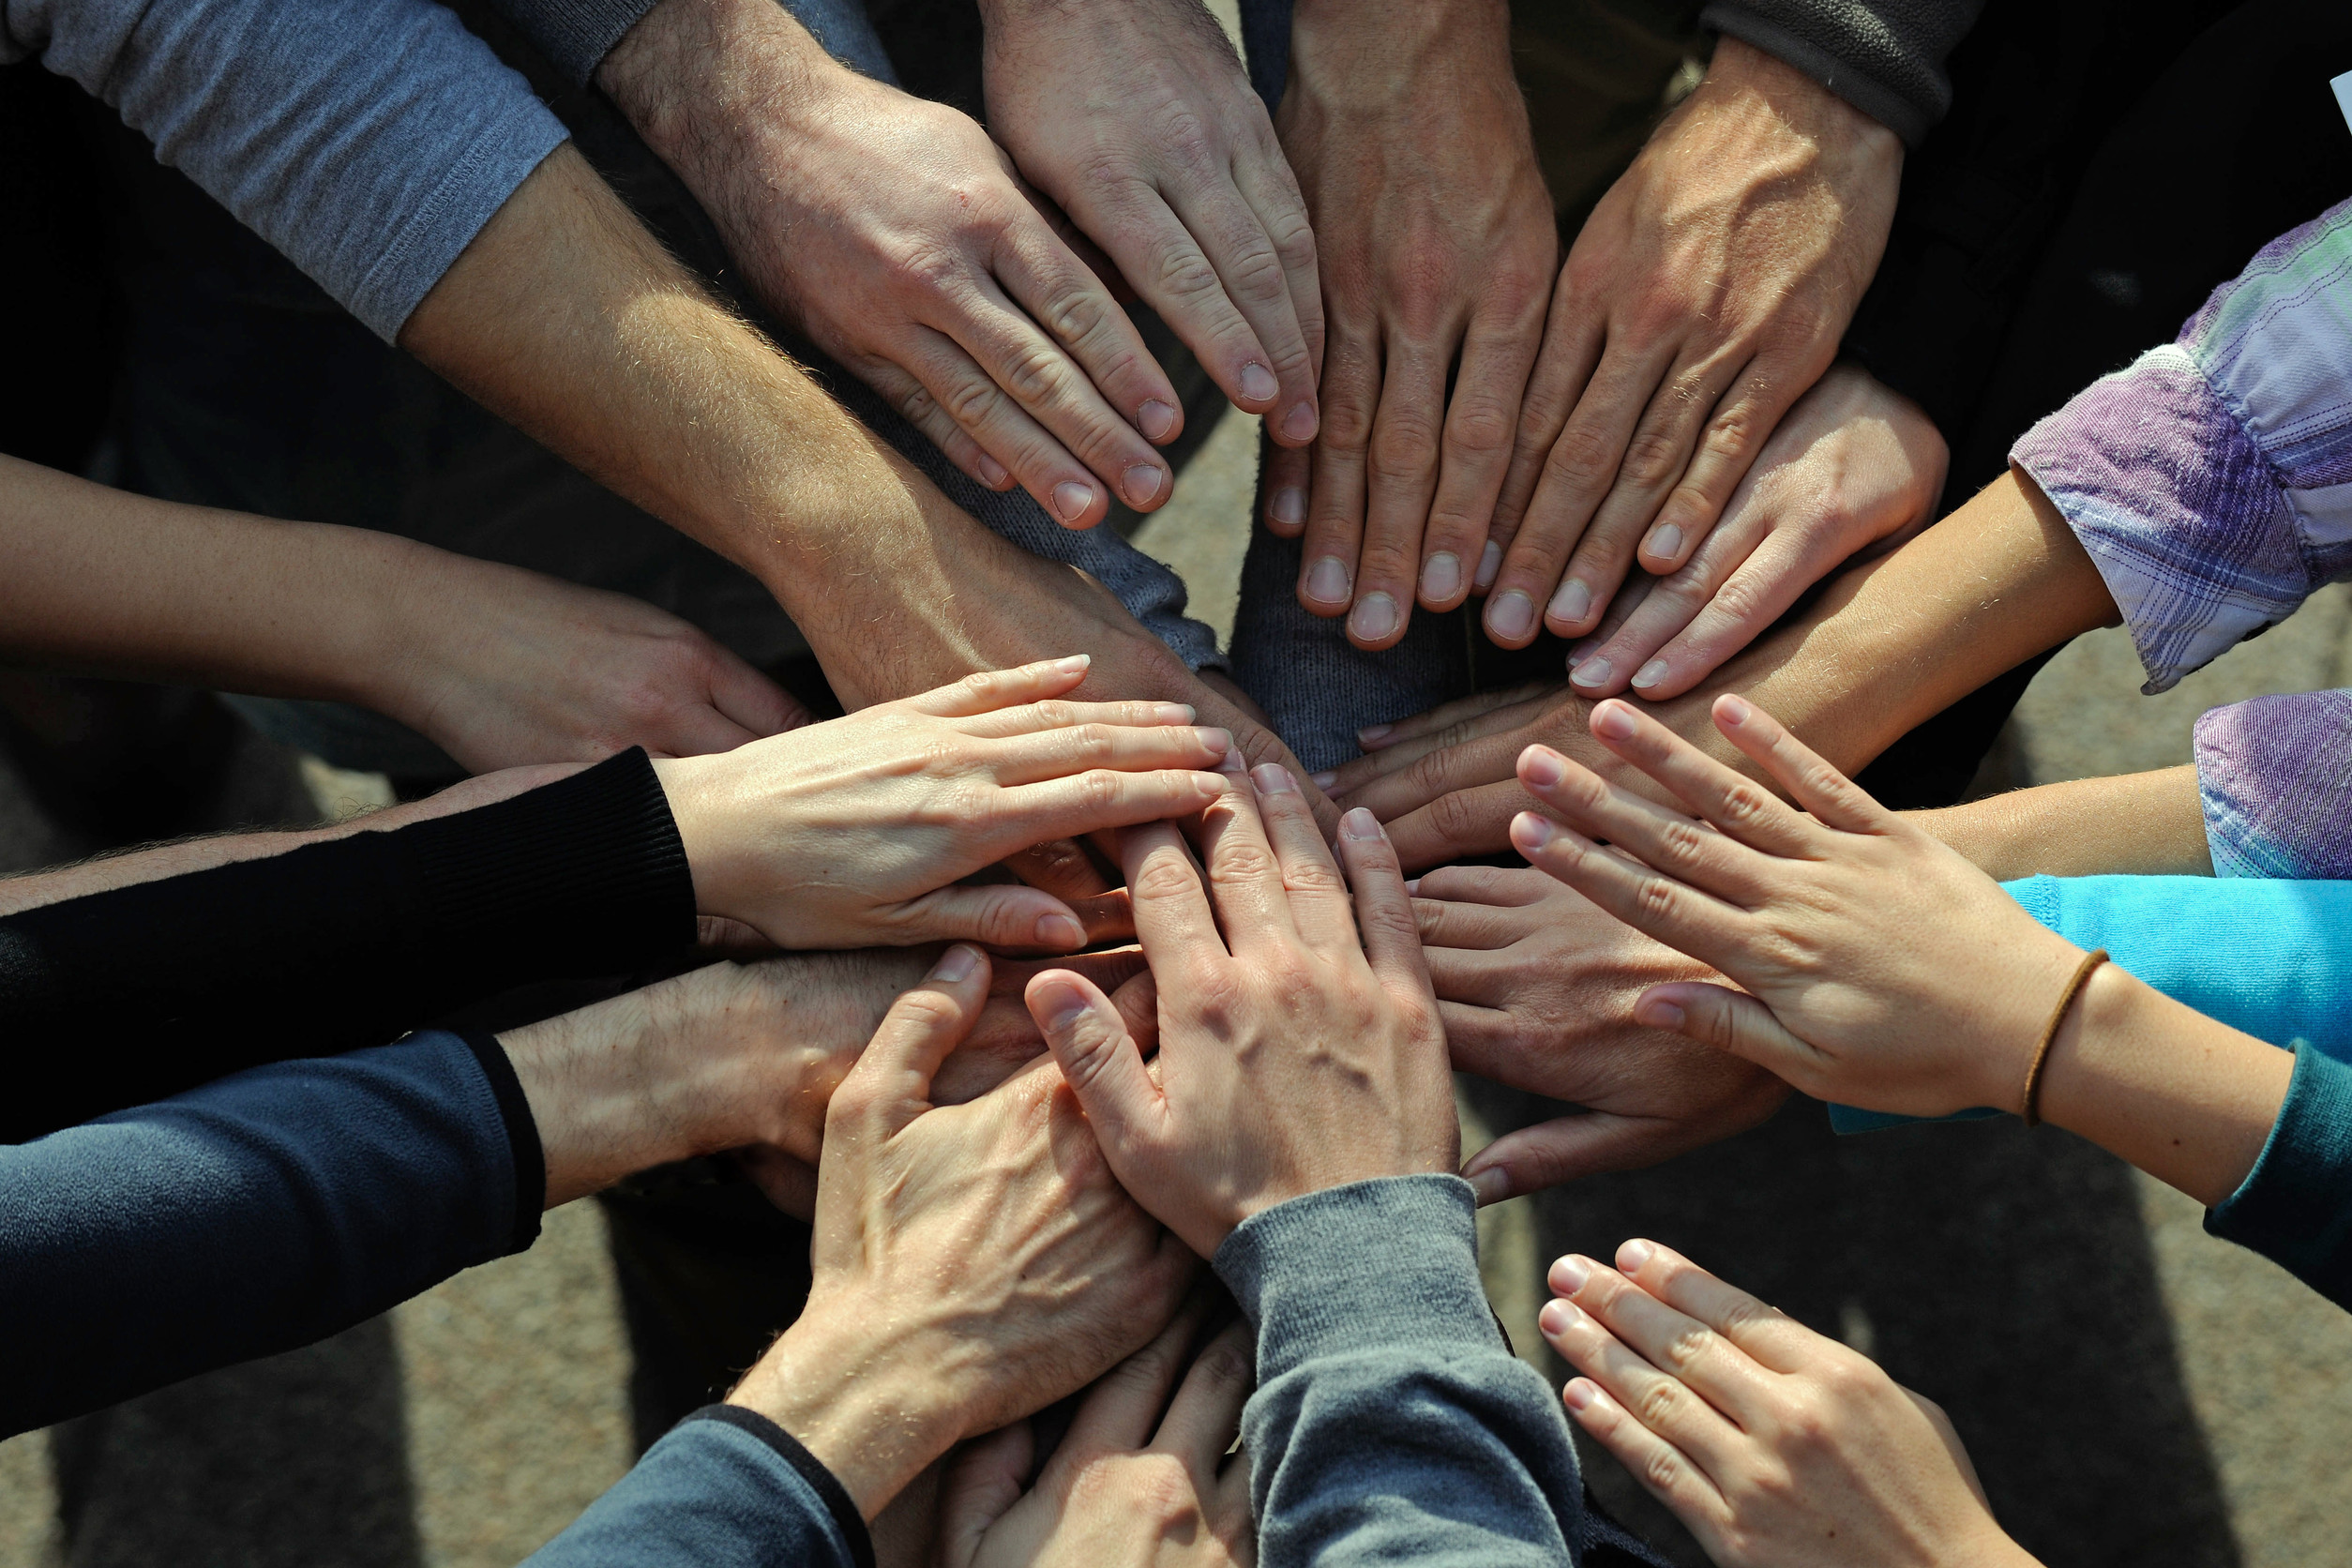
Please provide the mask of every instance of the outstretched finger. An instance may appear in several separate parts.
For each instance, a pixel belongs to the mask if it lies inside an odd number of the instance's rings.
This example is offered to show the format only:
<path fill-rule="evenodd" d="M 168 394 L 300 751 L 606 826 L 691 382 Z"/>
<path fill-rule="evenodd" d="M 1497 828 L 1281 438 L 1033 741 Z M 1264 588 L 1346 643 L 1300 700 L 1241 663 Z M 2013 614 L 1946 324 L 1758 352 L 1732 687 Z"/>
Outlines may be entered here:
<path fill-rule="evenodd" d="M 1662 1244 L 1636 1238 L 1619 1247 L 1615 1261 L 1621 1274 L 1651 1296 L 1707 1326 L 1761 1365 L 1784 1374 L 1802 1370 L 1811 1363 L 1810 1353 L 1823 1343 L 1821 1336 L 1758 1299 L 1732 1286 Z"/>
<path fill-rule="evenodd" d="M 1075 1093 L 1114 1173 L 1124 1183 L 1138 1176 L 1138 1161 L 1155 1140 L 1165 1114 L 1165 1103 L 1117 1007 L 1090 981 L 1073 972 L 1056 970 L 1032 979 L 1025 999 L 1062 1073 Z"/>
<path fill-rule="evenodd" d="M 1246 1321 L 1234 1321 L 1203 1346 L 1195 1357 L 1150 1446 L 1181 1456 L 1195 1476 L 1213 1477 L 1239 1431 L 1242 1413 L 1255 1384 L 1254 1340 Z"/>
<path fill-rule="evenodd" d="M 988 744 L 984 752 L 989 772 L 999 785 L 1013 787 L 1062 778 L 1093 768 L 1130 773 L 1166 769 L 1216 770 L 1234 747 L 1232 735 L 1220 727 L 1168 724 L 1140 725 L 1085 723 L 1009 737 Z"/>
<path fill-rule="evenodd" d="M 1556 1259 L 1546 1277 L 1553 1291 L 1590 1315 L 1618 1341 L 1742 1428 L 1752 1429 L 1771 1416 L 1772 1381 L 1768 1371 L 1741 1344 L 1612 1269 L 1573 1254 Z M 1630 1243 L 1625 1250 L 1637 1259 L 1648 1258 L 1645 1243 Z M 1696 1426 L 1711 1426 L 1705 1412 L 1693 1411 L 1689 1420 Z"/>
<path fill-rule="evenodd" d="M 1650 1430 L 1594 1380 L 1579 1376 L 1564 1385 L 1562 1398 L 1570 1414 L 1585 1431 L 1620 1461 L 1655 1497 L 1686 1521 L 1694 1516 L 1720 1524 L 1730 1519 L 1730 1510 L 1719 1488 L 1689 1456 Z"/>
<path fill-rule="evenodd" d="M 1776 856 L 1802 856 L 1817 852 L 1825 840 L 1817 826 L 1756 782 L 1710 757 L 1636 705 L 1613 698 L 1597 704 L 1589 716 L 1589 730 L 1603 746 L 1657 782 L 1688 810 L 1743 845 Z"/>
<path fill-rule="evenodd" d="M 1121 838 L 1121 863 L 1128 885 L 1138 936 L 1149 958 L 1155 964 L 1197 963 L 1228 956 L 1200 869 L 1173 822 L 1154 822 L 1128 831 Z"/>
<path fill-rule="evenodd" d="M 1356 928 L 1348 887 L 1294 776 L 1279 765 L 1266 764 L 1252 770 L 1251 776 L 1268 837 L 1289 895 L 1292 920 L 1300 934 L 1317 950 L 1331 951 L 1355 943 Z"/>
<path fill-rule="evenodd" d="M 1021 704 L 964 716 L 956 728 L 966 735 L 987 739 L 1024 737 L 1085 726 L 1152 727 L 1191 726 L 1198 716 L 1192 704 L 1154 701 L 1080 702 L 1063 698 Z"/>
<path fill-rule="evenodd" d="M 1395 991 L 1431 999 L 1433 995 L 1413 907 L 1395 849 L 1380 825 L 1369 811 L 1357 807 L 1342 815 L 1338 842 L 1355 900 L 1364 956 L 1377 975 Z"/>
<path fill-rule="evenodd" d="M 1531 864 L 1552 875 L 1635 929 L 1720 970 L 1743 953 L 1745 912 L 1618 852 L 1602 849 L 1586 836 L 1535 812 L 1522 812 L 1511 822 L 1511 841 Z"/>
<path fill-rule="evenodd" d="M 1824 825 L 1851 833 L 1882 834 L 1901 830 L 1903 823 L 1859 786 L 1790 734 L 1775 718 L 1735 694 L 1725 694 L 1716 700 L 1711 712 L 1717 728 L 1739 750 L 1759 763 L 1806 810 Z"/>
<path fill-rule="evenodd" d="M 1666 877 L 1744 909 L 1765 902 L 1776 889 L 1774 859 L 1697 822 L 1684 812 L 1633 794 L 1547 746 L 1529 746 L 1518 761 L 1519 777 L 1529 792 L 1572 827 Z"/>
<path fill-rule="evenodd" d="M 942 716 L 967 716 L 1063 695 L 1083 683 L 1091 664 L 1091 655 L 1079 654 L 1034 662 L 1008 670 L 978 671 L 957 682 L 902 700 L 910 711 Z"/>
<path fill-rule="evenodd" d="M 1200 812 L 1199 843 L 1211 897 L 1221 919 L 1229 945 L 1237 957 L 1252 947 L 1292 940 L 1297 932 L 1283 868 L 1273 850 L 1254 787 L 1229 788 L 1216 803 Z"/>
<path fill-rule="evenodd" d="M 989 959 L 982 950 L 967 943 L 956 943 L 942 954 L 923 981 L 897 998 L 837 1093 L 829 1109 L 828 1124 L 846 1113 L 886 1137 L 929 1108 L 929 1089 L 941 1063 L 969 1032 L 986 1003 L 989 978 Z"/>
<path fill-rule="evenodd" d="M 1132 1452 L 1147 1446 L 1190 1359 L 1191 1348 L 1214 1297 L 1198 1286 L 1177 1313 L 1151 1342 L 1100 1378 L 1088 1392 L 1048 1468 L 1057 1482 L 1108 1455 Z"/>
<path fill-rule="evenodd" d="M 1819 1051 L 1787 1029 L 1761 1001 L 1744 993 L 1700 982 L 1675 982 L 1651 987 L 1635 1002 L 1634 1019 L 1646 1027 L 1666 1030 L 1753 1063 L 1805 1092 L 1827 1094 L 1832 1087 L 1819 1080 L 1824 1060 Z"/>
<path fill-rule="evenodd" d="M 1196 768 L 1129 773 L 1099 768 L 1003 791 L 1001 809 L 992 814 L 981 864 L 992 862 L 1025 845 L 1051 839 L 1075 838 L 1102 830 L 1186 816 L 1211 806 L 1233 792 L 1222 775 Z"/>

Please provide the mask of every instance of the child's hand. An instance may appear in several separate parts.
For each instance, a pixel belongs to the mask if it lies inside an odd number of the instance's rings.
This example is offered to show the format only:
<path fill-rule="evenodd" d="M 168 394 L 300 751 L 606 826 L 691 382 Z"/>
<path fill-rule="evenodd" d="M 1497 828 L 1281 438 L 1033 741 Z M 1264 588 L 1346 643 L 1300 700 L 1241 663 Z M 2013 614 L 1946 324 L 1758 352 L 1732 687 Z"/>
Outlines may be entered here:
<path fill-rule="evenodd" d="M 1571 1416 L 1674 1512 L 1720 1568 L 1955 1568 L 2034 1561 L 1998 1529 L 1961 1442 L 1938 1406 L 1895 1383 L 1876 1363 L 1791 1319 L 1655 1244 L 1636 1239 L 1618 1249 L 1620 1272 L 1580 1256 L 1560 1258 L 1548 1276 L 1557 1298 L 1538 1319 L 1547 1340 L 1580 1374 L 1562 1390 Z"/>

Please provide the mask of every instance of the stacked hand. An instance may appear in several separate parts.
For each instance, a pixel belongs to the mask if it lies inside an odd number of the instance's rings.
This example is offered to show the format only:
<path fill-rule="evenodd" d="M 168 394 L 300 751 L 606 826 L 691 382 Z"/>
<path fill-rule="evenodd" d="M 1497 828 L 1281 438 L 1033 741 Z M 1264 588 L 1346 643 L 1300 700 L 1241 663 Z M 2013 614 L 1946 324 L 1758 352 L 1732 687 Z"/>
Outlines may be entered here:
<path fill-rule="evenodd" d="M 1899 183 L 1903 148 L 1895 135 L 1793 68 L 1729 37 L 1720 40 L 1706 79 L 1667 120 L 1588 219 L 1559 276 L 1542 351 L 1528 387 L 1480 586 L 1493 585 L 1484 615 L 1488 636 L 1505 647 L 1526 646 L 1542 626 L 1562 637 L 1581 637 L 1596 627 L 1633 564 L 1661 575 L 1680 569 L 1708 535 L 1786 414 L 1826 369 L 1883 252 Z"/>
<path fill-rule="evenodd" d="M 1945 1413 L 1854 1350 L 1815 1333 L 1653 1243 L 1635 1240 L 1618 1249 L 1618 1271 L 1581 1256 L 1561 1257 L 1549 1272 L 1556 1298 L 1538 1318 L 1546 1340 L 1580 1373 L 1562 1391 L 1571 1415 L 1687 1527 L 1719 1568 L 2015 1568 L 2034 1561 L 1998 1529 L 1970 1462 Z"/>
<path fill-rule="evenodd" d="M 988 674 L 716 756 L 656 763 L 680 828 L 702 913 L 740 921 L 783 947 L 897 945 L 964 937 L 1011 947 L 1064 951 L 1085 944 L 1086 927 L 1066 902 L 1039 888 L 953 885 L 1032 844 L 1195 811 L 1222 793 L 1215 768 L 1232 750 L 1227 731 L 1194 728 L 1190 708 L 1160 702 L 1081 703 L 1055 701 L 1085 680 L 1090 663 L 1083 656 Z"/>
<path fill-rule="evenodd" d="M 1004 1426 L 1076 1391 L 1150 1342 L 1172 1316 L 1194 1268 L 1190 1256 L 1121 1189 L 1052 1064 L 1040 1061 L 970 1104 L 942 1108 L 930 1099 L 935 1074 L 979 1016 L 988 988 L 988 960 L 976 948 L 951 947 L 922 986 L 901 997 L 831 1100 L 821 1163 L 811 1260 L 814 1280 L 807 1310 L 730 1396 L 778 1422 L 838 1478 L 869 1518 L 912 1477 L 963 1438 Z"/>
<path fill-rule="evenodd" d="M 1254 788 L 1238 779 L 1200 816 L 1198 863 L 1173 823 L 1153 823 L 1123 834 L 1122 852 L 1141 945 L 1157 979 L 1157 1060 L 1149 1067 L 1128 1021 L 1091 980 L 1054 969 L 1030 982 L 1027 1000 L 1120 1181 L 1204 1259 L 1246 1217 L 1292 1198 L 1371 1177 L 1454 1170 L 1459 1136 L 1443 1042 L 1411 910 L 1392 850 L 1368 813 L 1350 813 L 1340 824 L 1344 879 L 1290 776 L 1273 767 L 1257 769 Z"/>

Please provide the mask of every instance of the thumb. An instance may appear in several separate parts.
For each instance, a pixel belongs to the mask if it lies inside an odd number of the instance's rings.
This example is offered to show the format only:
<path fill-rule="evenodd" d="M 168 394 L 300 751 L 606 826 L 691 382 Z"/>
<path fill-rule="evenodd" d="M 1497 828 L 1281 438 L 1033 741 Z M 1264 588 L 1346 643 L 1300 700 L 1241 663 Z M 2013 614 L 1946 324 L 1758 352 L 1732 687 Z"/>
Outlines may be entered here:
<path fill-rule="evenodd" d="M 1144 1069 L 1142 1058 L 1117 1007 L 1090 981 L 1067 970 L 1053 970 L 1037 975 L 1027 988 L 1026 1001 L 1063 1076 L 1076 1095 L 1114 1173 L 1123 1174 L 1159 1120 L 1162 1095 Z"/>
<path fill-rule="evenodd" d="M 959 942 L 943 953 L 924 980 L 901 995 L 889 1009 L 874 1035 L 835 1094 L 831 1111 L 841 1115 L 880 1114 L 887 1132 L 895 1132 L 928 1108 L 931 1082 L 942 1061 L 967 1034 L 986 1003 L 989 969 L 987 954 Z"/>
<path fill-rule="evenodd" d="M 1085 927 L 1066 902 L 1045 890 L 1010 883 L 958 885 L 942 888 L 908 902 L 899 909 L 895 941 L 908 944 L 930 941 L 970 941 L 994 948 L 1063 954 L 1083 947 L 1089 941 Z"/>
<path fill-rule="evenodd" d="M 988 1532 L 1018 1500 L 1034 1455 L 1034 1437 L 1026 1419 L 967 1444 L 946 1474 L 938 1501 L 937 1568 L 970 1568 L 977 1561 Z"/>
<path fill-rule="evenodd" d="M 1681 1033 L 1703 1044 L 1751 1062 L 1794 1083 L 1801 1077 L 1812 1077 L 1822 1059 L 1819 1051 L 1787 1029 L 1766 1004 L 1751 995 L 1704 982 L 1677 982 L 1650 987 L 1635 1001 L 1634 1020 L 1645 1026 Z"/>

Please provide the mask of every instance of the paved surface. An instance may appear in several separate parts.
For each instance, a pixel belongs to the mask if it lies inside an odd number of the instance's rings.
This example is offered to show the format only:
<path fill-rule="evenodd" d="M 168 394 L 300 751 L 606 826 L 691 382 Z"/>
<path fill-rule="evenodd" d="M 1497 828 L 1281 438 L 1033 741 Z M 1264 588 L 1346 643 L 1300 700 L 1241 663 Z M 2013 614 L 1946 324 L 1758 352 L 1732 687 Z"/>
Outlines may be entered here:
<path fill-rule="evenodd" d="M 1507 1206 L 1485 1219 L 1490 1287 L 1517 1343 L 1541 1350 L 1531 1327 L 1544 1261 L 1568 1248 L 1603 1252 L 1635 1232 L 1665 1238 L 1821 1328 L 1861 1346 L 1952 1410 L 2006 1523 L 2053 1564 L 2312 1566 L 2343 1562 L 2352 1515 L 2352 1322 L 2263 1261 L 2202 1236 L 2197 1207 L 2064 1135 L 2004 1123 L 1909 1129 L 1836 1141 L 1815 1107 L 1800 1103 L 1763 1129 L 1662 1169 L 1601 1180 Z M 553 1215 L 533 1252 L 475 1271 L 323 1346 L 182 1385 L 63 1430 L 0 1442 L 0 1566 L 156 1564 L 397 1568 L 510 1564 L 555 1530 L 626 1465 L 626 1355 L 597 1211 L 577 1204 Z M 2352 683 L 2352 597 L 2336 593 L 2163 699 L 2140 699 L 2130 648 L 2117 632 L 2088 638 L 2057 659 L 2028 693 L 2011 738 L 2018 771 L 2040 781 L 2185 761 L 2189 723 L 2207 705 L 2256 692 Z M 1254 460 L 1247 420 L 1230 418 L 1140 542 L 1187 573 L 1202 614 L 1228 623 Z M 0 870 L 51 863 L 88 850 L 54 829 L 0 773 Z M 1677 1532 L 1624 1476 L 1595 1458 L 1594 1485 L 1620 1513 L 1666 1542 Z M 257 746 L 242 762 L 245 799 L 284 801 L 294 761 Z M 59 1476 L 80 1502 L 81 1531 L 67 1544 L 56 1527 Z M 1497 1125 L 1527 1108 L 1481 1098 L 1476 1113 Z"/>

